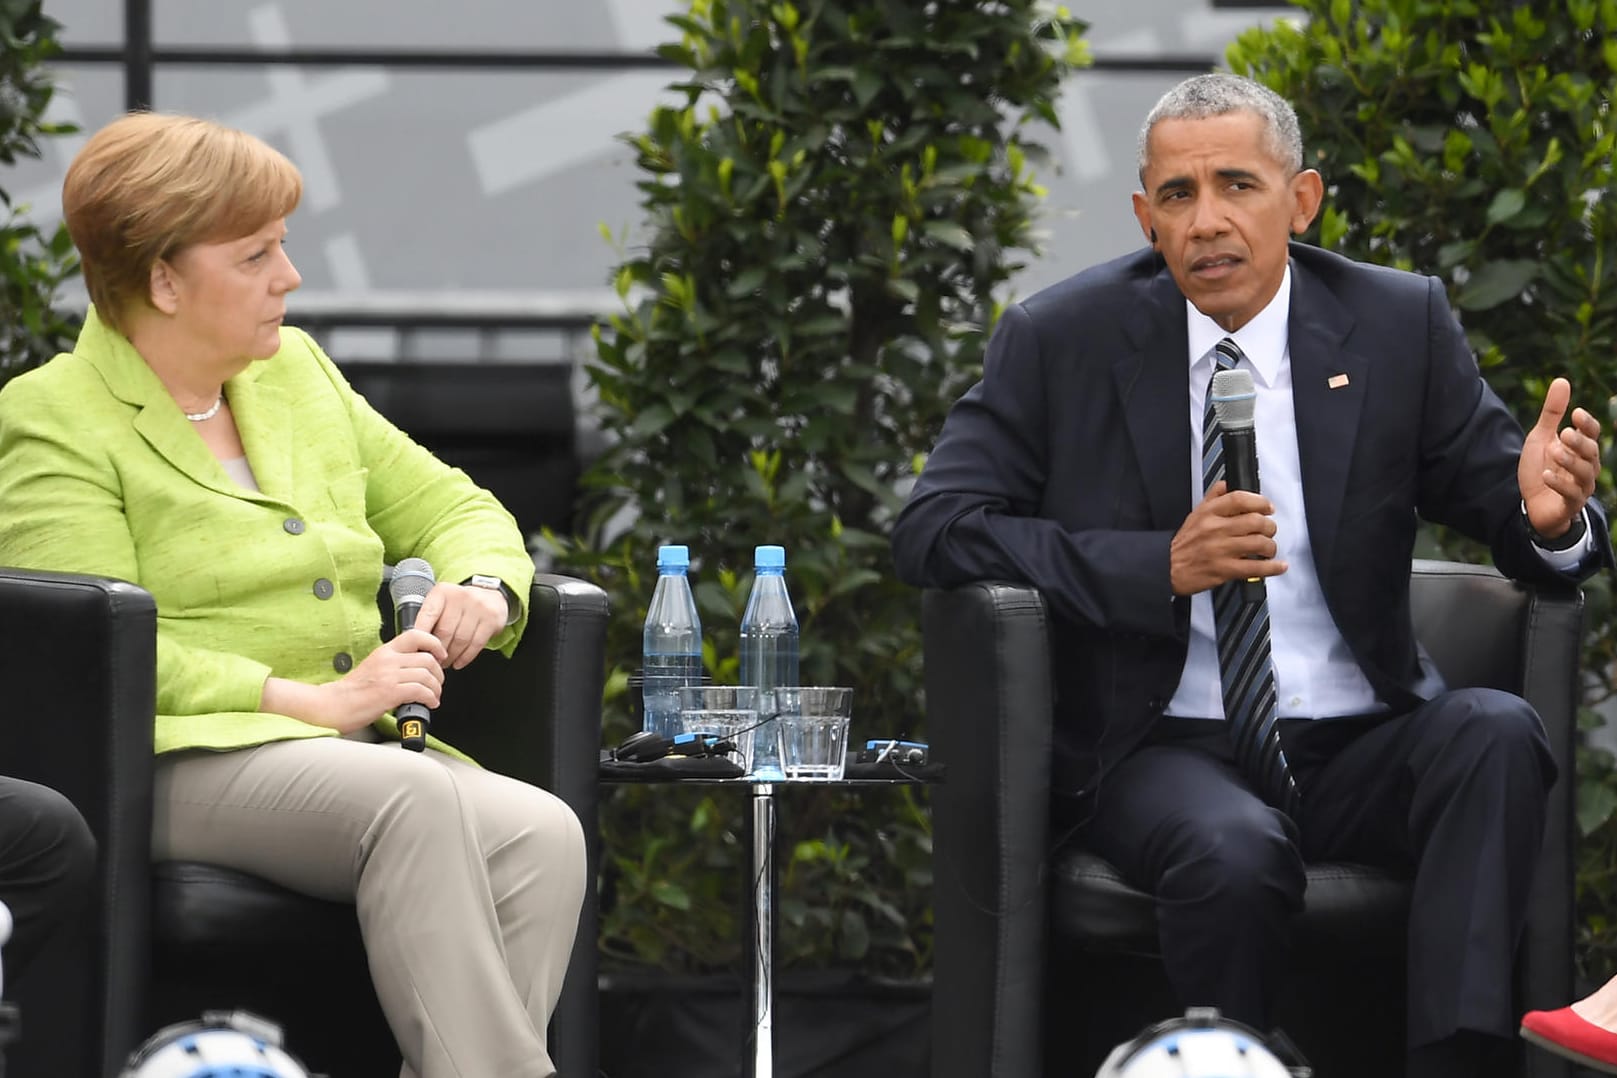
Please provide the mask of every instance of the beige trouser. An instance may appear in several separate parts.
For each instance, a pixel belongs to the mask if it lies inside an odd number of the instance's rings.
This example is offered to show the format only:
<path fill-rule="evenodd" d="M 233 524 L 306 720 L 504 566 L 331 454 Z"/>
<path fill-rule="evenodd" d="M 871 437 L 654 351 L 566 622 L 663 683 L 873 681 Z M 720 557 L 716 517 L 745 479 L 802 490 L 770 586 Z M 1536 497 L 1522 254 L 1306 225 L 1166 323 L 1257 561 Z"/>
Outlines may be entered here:
<path fill-rule="evenodd" d="M 153 858 L 203 861 L 238 869 L 312 896 L 355 903 L 376 993 L 404 1057 L 403 1078 L 547 1078 L 556 1073 L 545 1047 L 545 1029 L 561 987 L 584 893 L 585 851 L 581 826 L 565 803 L 545 791 L 429 750 L 421 754 L 358 739 L 323 738 L 277 742 L 232 752 L 187 751 L 158 758 L 153 833 Z"/>

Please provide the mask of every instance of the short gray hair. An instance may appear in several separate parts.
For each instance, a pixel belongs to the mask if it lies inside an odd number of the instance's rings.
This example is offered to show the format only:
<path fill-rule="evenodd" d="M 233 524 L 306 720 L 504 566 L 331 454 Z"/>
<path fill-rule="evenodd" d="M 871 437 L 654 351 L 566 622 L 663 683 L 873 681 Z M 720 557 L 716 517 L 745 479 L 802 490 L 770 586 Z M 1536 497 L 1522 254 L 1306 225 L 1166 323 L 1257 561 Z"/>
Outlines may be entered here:
<path fill-rule="evenodd" d="M 1296 173 L 1303 168 L 1302 138 L 1295 110 L 1285 99 L 1256 81 L 1230 73 L 1213 73 L 1192 77 L 1180 83 L 1161 97 L 1148 114 L 1140 130 L 1137 145 L 1137 164 L 1142 183 L 1148 159 L 1148 142 L 1151 131 L 1159 121 L 1174 119 L 1202 119 L 1243 111 L 1254 113 L 1263 121 L 1268 147 L 1277 162 Z"/>

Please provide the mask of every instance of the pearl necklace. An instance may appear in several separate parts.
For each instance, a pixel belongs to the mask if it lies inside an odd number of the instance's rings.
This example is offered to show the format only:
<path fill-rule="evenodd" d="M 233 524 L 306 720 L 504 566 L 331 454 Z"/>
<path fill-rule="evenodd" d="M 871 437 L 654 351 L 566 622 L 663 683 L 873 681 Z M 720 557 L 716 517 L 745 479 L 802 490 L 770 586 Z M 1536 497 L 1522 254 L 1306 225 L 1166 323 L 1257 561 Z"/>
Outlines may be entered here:
<path fill-rule="evenodd" d="M 212 406 L 204 411 L 196 413 L 184 413 L 186 419 L 193 422 L 204 422 L 214 417 L 221 409 L 223 402 L 223 396 L 222 391 Z"/>

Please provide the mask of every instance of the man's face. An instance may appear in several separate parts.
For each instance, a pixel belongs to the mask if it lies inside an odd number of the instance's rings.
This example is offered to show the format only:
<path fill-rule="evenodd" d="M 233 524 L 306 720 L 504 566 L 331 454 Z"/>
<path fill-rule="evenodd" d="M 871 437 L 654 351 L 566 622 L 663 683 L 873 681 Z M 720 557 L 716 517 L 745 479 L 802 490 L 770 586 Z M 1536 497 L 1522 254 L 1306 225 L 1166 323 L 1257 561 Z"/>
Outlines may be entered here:
<path fill-rule="evenodd" d="M 1285 271 L 1290 235 L 1306 230 L 1318 209 L 1324 190 L 1318 173 L 1310 169 L 1291 175 L 1266 144 L 1264 122 L 1256 113 L 1240 111 L 1207 118 L 1162 120 L 1153 126 L 1149 138 L 1143 191 L 1133 194 L 1134 211 L 1148 239 L 1154 229 L 1156 246 L 1185 297 L 1228 332 L 1234 332 L 1262 310 L 1277 293 Z"/>

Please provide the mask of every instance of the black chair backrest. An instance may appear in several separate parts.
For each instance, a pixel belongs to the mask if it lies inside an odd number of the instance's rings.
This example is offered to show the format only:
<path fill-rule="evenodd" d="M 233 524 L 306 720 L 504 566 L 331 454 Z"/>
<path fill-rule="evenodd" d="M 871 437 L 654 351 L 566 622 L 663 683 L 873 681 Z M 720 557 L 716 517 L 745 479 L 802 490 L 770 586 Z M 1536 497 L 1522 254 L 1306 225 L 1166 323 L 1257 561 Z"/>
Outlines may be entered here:
<path fill-rule="evenodd" d="M 1527 590 L 1486 567 L 1443 562 L 1415 561 L 1411 581 L 1412 618 L 1418 640 L 1427 651 L 1450 687 L 1483 687 L 1522 692 L 1523 632 L 1526 605 L 1532 600 Z"/>

